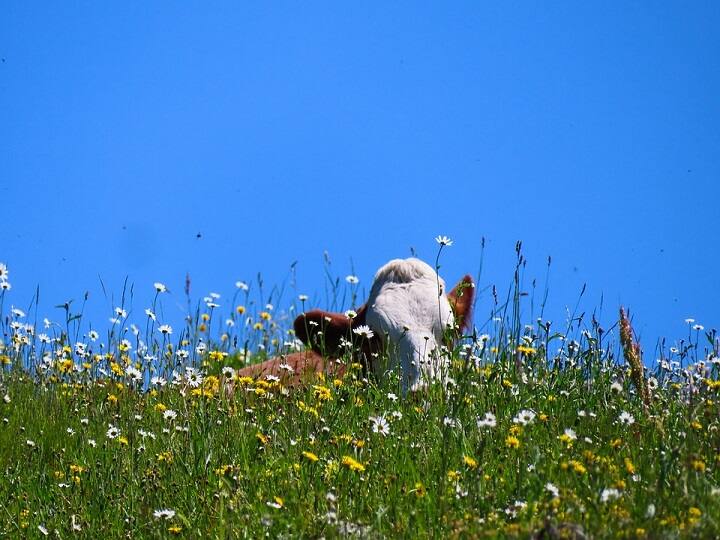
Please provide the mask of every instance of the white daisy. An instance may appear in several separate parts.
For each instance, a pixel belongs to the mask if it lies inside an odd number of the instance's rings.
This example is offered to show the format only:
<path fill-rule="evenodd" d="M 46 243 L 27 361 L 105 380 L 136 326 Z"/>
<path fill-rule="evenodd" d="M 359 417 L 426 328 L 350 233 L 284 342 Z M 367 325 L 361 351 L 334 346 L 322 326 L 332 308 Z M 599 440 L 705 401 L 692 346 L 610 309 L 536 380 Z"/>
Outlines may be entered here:
<path fill-rule="evenodd" d="M 386 419 L 382 416 L 372 416 L 368 418 L 372 423 L 372 429 L 374 433 L 378 433 L 384 436 L 390 435 L 390 428 L 388 423 Z"/>
<path fill-rule="evenodd" d="M 435 238 L 436 242 L 442 246 L 448 246 L 448 247 L 453 245 L 453 242 L 449 237 L 440 235 Z"/>
<path fill-rule="evenodd" d="M 356 328 L 353 331 L 355 334 L 368 339 L 372 338 L 374 335 L 373 331 L 371 330 L 369 326 L 365 325 L 361 325 Z"/>

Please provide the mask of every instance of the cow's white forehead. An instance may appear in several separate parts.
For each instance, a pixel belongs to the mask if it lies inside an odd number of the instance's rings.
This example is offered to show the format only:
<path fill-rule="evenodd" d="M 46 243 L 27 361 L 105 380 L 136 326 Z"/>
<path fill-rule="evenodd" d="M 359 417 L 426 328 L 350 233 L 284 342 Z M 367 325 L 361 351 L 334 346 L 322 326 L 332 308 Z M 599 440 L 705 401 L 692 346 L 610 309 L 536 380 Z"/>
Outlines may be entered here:
<path fill-rule="evenodd" d="M 444 291 L 445 286 L 432 267 L 417 258 L 392 260 L 377 271 L 370 293 L 366 318 L 368 325 L 379 335 L 388 340 L 389 367 L 401 366 L 404 390 L 415 388 L 424 380 L 436 378 L 440 375 L 435 352 L 441 344 L 444 330 L 452 320 L 452 312 Z"/>
<path fill-rule="evenodd" d="M 445 291 L 445 284 L 443 280 L 438 277 L 434 269 L 422 260 L 415 258 L 409 258 L 405 259 L 395 259 L 388 262 L 377 271 L 374 280 L 373 289 L 387 283 L 408 283 L 419 280 L 428 279 L 435 281 L 439 280 L 441 291 Z"/>

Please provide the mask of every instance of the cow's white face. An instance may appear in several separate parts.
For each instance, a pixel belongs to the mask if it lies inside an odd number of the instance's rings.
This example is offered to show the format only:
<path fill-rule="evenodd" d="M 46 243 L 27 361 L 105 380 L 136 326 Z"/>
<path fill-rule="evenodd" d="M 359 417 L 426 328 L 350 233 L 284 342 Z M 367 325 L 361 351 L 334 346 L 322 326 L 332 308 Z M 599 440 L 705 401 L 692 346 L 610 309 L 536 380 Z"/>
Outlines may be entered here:
<path fill-rule="evenodd" d="M 367 323 L 384 342 L 389 356 L 389 366 L 376 366 L 381 370 L 401 366 L 402 386 L 404 392 L 417 390 L 427 382 L 442 375 L 441 361 L 438 355 L 445 329 L 453 323 L 453 314 L 446 295 L 444 282 L 428 264 L 415 258 L 393 260 L 380 268 L 376 274 L 367 304 Z"/>

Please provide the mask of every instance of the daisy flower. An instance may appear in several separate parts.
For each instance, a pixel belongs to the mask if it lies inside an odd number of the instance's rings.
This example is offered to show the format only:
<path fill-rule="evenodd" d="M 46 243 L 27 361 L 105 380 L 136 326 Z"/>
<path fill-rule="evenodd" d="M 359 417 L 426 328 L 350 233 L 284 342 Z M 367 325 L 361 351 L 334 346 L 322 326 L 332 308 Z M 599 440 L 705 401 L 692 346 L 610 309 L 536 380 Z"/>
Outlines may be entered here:
<path fill-rule="evenodd" d="M 514 423 L 523 425 L 527 425 L 533 422 L 536 416 L 535 412 L 531 410 L 521 410 L 513 419 Z"/>
<path fill-rule="evenodd" d="M 632 425 L 635 421 L 634 416 L 627 412 L 628 411 L 623 411 L 619 416 L 618 420 L 621 424 L 628 425 Z"/>
<path fill-rule="evenodd" d="M 163 283 L 159 282 L 155 282 L 154 285 L 155 290 L 159 293 L 162 293 L 167 292 L 167 288 Z"/>
<path fill-rule="evenodd" d="M 390 435 L 390 428 L 388 423 L 386 419 L 382 416 L 372 416 L 368 418 L 372 423 L 372 430 L 374 433 L 378 433 L 384 436 Z"/>
<path fill-rule="evenodd" d="M 160 509 L 156 510 L 153 512 L 153 516 L 157 519 L 163 518 L 167 520 L 171 519 L 175 516 L 176 512 L 175 511 L 171 509 L 166 508 L 164 509 Z"/>
<path fill-rule="evenodd" d="M 352 331 L 357 335 L 368 339 L 372 338 L 374 335 L 373 331 L 372 331 L 368 325 L 361 325 L 356 328 Z"/>
<path fill-rule="evenodd" d="M 438 235 L 435 239 L 436 242 L 442 246 L 448 246 L 448 247 L 453 245 L 453 242 L 449 237 L 441 235 Z"/>

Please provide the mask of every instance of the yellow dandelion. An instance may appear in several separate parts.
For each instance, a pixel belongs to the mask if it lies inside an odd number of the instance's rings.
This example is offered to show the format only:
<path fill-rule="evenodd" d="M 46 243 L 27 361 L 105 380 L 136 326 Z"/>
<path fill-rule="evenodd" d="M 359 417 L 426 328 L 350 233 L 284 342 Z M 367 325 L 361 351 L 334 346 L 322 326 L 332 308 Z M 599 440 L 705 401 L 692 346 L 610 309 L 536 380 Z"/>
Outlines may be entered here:
<path fill-rule="evenodd" d="M 318 385 L 313 386 L 314 393 L 314 397 L 320 401 L 327 401 L 332 400 L 332 395 L 330 389 L 324 386 Z"/>
<path fill-rule="evenodd" d="M 317 455 L 311 452 L 307 451 L 303 451 L 302 454 L 306 459 L 312 462 L 317 462 L 319 459 Z"/>
<path fill-rule="evenodd" d="M 345 455 L 347 456 L 343 456 L 341 462 L 344 466 L 353 471 L 364 472 L 365 470 L 365 466 L 353 458 L 353 457 Z"/>
<path fill-rule="evenodd" d="M 269 436 L 265 435 L 261 432 L 257 432 L 255 436 L 262 445 L 266 445 L 269 441 Z"/>
<path fill-rule="evenodd" d="M 472 469 L 476 469 L 478 466 L 478 464 L 476 460 L 470 456 L 464 455 L 463 457 L 463 461 L 466 466 Z"/>
<path fill-rule="evenodd" d="M 505 445 L 509 448 L 511 448 L 516 449 L 520 447 L 520 440 L 516 437 L 512 435 L 509 435 L 505 440 Z"/>

